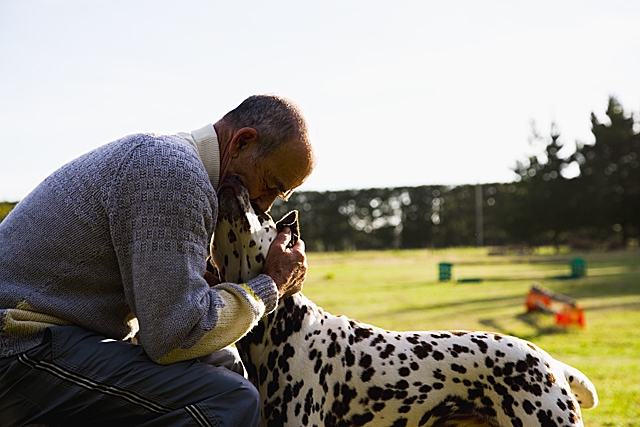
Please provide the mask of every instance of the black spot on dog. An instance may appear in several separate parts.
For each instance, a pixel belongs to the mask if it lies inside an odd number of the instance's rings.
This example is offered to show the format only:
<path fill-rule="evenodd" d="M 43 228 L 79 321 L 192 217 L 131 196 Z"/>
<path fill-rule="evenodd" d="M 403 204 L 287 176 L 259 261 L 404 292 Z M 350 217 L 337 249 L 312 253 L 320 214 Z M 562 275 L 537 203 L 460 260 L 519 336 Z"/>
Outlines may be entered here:
<path fill-rule="evenodd" d="M 376 402 L 372 407 L 373 411 L 378 412 L 379 412 L 385 408 L 386 406 L 387 405 L 383 402 Z"/>
<path fill-rule="evenodd" d="M 445 357 L 444 354 L 439 351 L 434 351 L 432 356 L 435 360 L 439 361 L 444 360 Z"/>
<path fill-rule="evenodd" d="M 384 348 L 386 349 L 380 353 L 380 358 L 382 359 L 386 359 L 392 354 L 395 349 L 395 346 L 391 344 L 386 344 L 388 345 Z"/>
<path fill-rule="evenodd" d="M 411 372 L 409 368 L 405 367 L 403 367 L 398 370 L 398 374 L 403 377 L 409 376 Z"/>
<path fill-rule="evenodd" d="M 484 354 L 486 354 L 488 349 L 488 345 L 483 341 L 479 339 L 475 338 L 472 338 L 471 341 L 477 345 L 479 350 Z"/>
<path fill-rule="evenodd" d="M 359 366 L 365 368 L 366 368 L 370 367 L 372 363 L 372 359 L 370 355 L 363 353 L 361 353 L 360 357 Z"/>
<path fill-rule="evenodd" d="M 360 327 L 356 327 L 354 331 L 355 337 L 355 342 L 357 343 L 361 341 L 370 337 L 372 333 L 373 332 L 369 329 L 364 328 Z"/>
<path fill-rule="evenodd" d="M 354 415 L 351 419 L 351 425 L 359 427 L 359 426 L 363 426 L 373 420 L 373 414 L 368 412 L 367 413 Z"/>
<path fill-rule="evenodd" d="M 373 376 L 375 372 L 375 369 L 371 368 L 368 368 L 362 372 L 360 377 L 363 382 L 368 382 Z"/>
<path fill-rule="evenodd" d="M 467 370 L 464 366 L 460 365 L 453 363 L 455 364 L 451 364 L 451 368 L 452 370 L 461 374 L 465 374 L 467 371 Z"/>
<path fill-rule="evenodd" d="M 433 352 L 433 347 L 431 344 L 424 342 L 420 342 L 422 343 L 417 344 L 412 348 L 412 352 L 420 359 L 423 359 L 427 357 L 432 350 Z M 434 356 L 435 358 L 435 353 Z"/>
<path fill-rule="evenodd" d="M 536 415 L 540 424 L 541 427 L 558 427 L 558 424 L 553 420 L 551 411 L 549 410 L 547 411 L 539 410 Z"/>

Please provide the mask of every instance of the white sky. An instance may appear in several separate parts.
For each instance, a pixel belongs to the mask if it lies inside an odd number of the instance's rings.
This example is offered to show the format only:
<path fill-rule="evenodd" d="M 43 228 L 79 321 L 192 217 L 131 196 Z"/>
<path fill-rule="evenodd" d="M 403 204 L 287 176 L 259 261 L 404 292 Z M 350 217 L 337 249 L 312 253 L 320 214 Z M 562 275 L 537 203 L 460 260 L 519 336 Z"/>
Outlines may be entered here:
<path fill-rule="evenodd" d="M 609 95 L 617 96 L 627 111 L 640 112 L 640 2 L 624 0 L 580 1 L 540 0 L 533 2 L 461 0 L 453 2 L 427 1 L 325 0 L 321 1 L 115 0 L 0 0 L 0 200 L 19 200 L 51 172 L 86 151 L 130 133 L 145 131 L 176 133 L 214 122 L 252 93 L 274 93 L 291 98 L 301 106 L 308 119 L 319 160 L 317 169 L 301 190 L 324 190 L 432 184 L 458 184 L 512 181 L 514 163 L 530 154 L 531 120 L 547 135 L 551 121 L 557 121 L 565 143 L 591 142 L 590 112 L 603 115 Z"/>

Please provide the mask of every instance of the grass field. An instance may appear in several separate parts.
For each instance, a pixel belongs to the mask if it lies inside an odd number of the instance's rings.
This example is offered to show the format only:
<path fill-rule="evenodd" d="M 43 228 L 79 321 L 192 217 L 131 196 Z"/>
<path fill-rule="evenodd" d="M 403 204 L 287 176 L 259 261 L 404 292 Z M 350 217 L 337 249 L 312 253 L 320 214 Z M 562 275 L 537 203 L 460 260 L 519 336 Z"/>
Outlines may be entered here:
<path fill-rule="evenodd" d="M 464 329 L 496 331 L 513 335 L 534 342 L 555 357 L 581 370 L 592 380 L 598 389 L 600 404 L 596 409 L 583 411 L 586 426 L 640 426 L 640 250 L 578 253 L 488 256 L 486 249 L 465 249 L 331 253 L 309 253 L 309 271 L 304 294 L 331 314 L 341 314 L 390 330 Z M 557 327 L 552 316 L 540 313 L 525 313 L 524 298 L 534 283 L 575 299 L 585 307 L 587 327 Z M 578 255 L 587 262 L 587 276 L 579 279 L 559 280 L 553 277 L 571 274 L 570 260 Z M 453 281 L 438 282 L 438 262 L 453 262 Z M 458 279 L 482 278 L 480 283 L 457 283 Z"/>

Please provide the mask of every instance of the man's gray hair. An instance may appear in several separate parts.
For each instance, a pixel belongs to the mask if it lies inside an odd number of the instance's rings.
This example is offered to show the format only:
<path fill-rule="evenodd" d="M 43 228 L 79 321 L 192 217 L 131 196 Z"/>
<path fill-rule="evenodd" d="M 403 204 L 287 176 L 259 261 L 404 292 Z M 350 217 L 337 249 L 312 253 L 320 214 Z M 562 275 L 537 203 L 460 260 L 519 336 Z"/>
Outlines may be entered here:
<path fill-rule="evenodd" d="M 297 139 L 309 146 L 307 125 L 298 106 L 288 99 L 274 95 L 254 95 L 246 99 L 236 108 L 225 115 L 222 120 L 233 130 L 238 130 L 244 127 L 254 128 L 258 133 L 258 148 L 257 154 L 261 157 L 265 157 L 281 144 Z"/>

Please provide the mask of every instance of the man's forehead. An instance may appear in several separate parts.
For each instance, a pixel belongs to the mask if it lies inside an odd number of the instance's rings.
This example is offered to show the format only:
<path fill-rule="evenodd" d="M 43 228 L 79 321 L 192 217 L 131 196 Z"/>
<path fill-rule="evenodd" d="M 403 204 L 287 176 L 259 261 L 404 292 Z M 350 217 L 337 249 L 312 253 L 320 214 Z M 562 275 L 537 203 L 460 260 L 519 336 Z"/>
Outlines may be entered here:
<path fill-rule="evenodd" d="M 270 180 L 269 184 L 283 193 L 289 192 L 303 183 L 311 172 L 312 164 L 312 157 L 306 145 L 296 141 L 296 143 L 283 144 L 268 158 L 272 161 L 267 162 L 267 168 L 266 175 Z"/>

